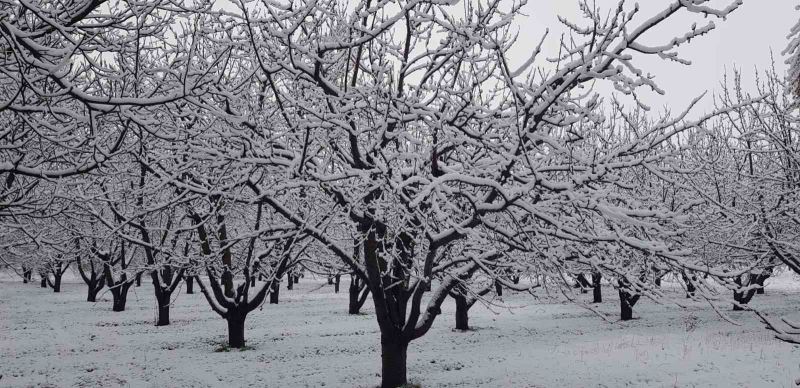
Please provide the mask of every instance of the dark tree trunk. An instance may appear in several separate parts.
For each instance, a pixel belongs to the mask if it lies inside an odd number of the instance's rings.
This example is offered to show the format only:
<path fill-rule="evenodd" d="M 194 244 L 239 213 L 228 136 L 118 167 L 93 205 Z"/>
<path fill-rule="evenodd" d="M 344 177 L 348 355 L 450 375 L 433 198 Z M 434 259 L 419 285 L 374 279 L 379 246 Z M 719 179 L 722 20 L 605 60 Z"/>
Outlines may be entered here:
<path fill-rule="evenodd" d="M 269 283 L 263 284 L 252 296 L 250 292 L 251 270 L 250 262 L 252 255 L 252 249 L 247 255 L 247 265 L 243 269 L 243 282 L 234 288 L 234 277 L 231 271 L 233 254 L 229 248 L 223 251 L 222 263 L 225 267 L 221 275 L 217 276 L 218 272 L 210 267 L 205 268 L 210 288 L 205 286 L 205 282 L 197 275 L 196 280 L 204 296 L 216 313 L 226 321 L 228 328 L 228 346 L 235 348 L 243 348 L 245 344 L 245 322 L 247 314 L 262 304 L 269 293 L 271 304 L 277 304 L 280 287 L 280 281 L 286 272 L 289 254 L 296 239 L 290 238 L 284 242 L 280 260 L 272 268 L 272 273 L 267 278 Z M 195 220 L 198 225 L 197 230 L 202 241 L 201 250 L 207 257 L 212 254 L 209 245 L 208 236 L 199 216 L 195 216 Z M 227 239 L 224 218 L 218 215 L 219 231 L 219 239 L 221 246 Z M 256 218 L 260 220 L 262 208 L 260 204 Z M 259 224 L 257 220 L 255 230 L 259 230 Z M 265 275 L 260 270 L 258 276 Z"/>
<path fill-rule="evenodd" d="M 54 279 L 51 285 L 52 288 L 54 292 L 60 292 L 61 290 L 62 278 L 63 273 L 60 272 L 60 270 L 53 273 L 53 277 Z"/>
<path fill-rule="evenodd" d="M 277 280 L 272 283 L 269 298 L 269 303 L 272 304 L 278 304 L 279 302 L 279 290 L 280 292 L 279 282 Z"/>
<path fill-rule="evenodd" d="M 32 279 L 32 269 L 29 269 L 23 268 L 23 283 L 29 283 Z"/>
<path fill-rule="evenodd" d="M 158 314 L 155 326 L 165 326 L 170 324 L 170 315 L 171 295 L 176 290 L 184 276 L 185 269 L 178 269 L 177 272 L 172 265 L 164 265 L 161 269 L 151 271 L 150 275 L 152 280 L 155 295 L 158 307 Z"/>
<path fill-rule="evenodd" d="M 733 304 L 733 310 L 736 311 L 741 311 L 745 309 L 739 305 L 747 303 L 743 301 L 744 297 L 744 293 L 740 292 L 734 291 L 734 301 L 737 302 Z"/>
<path fill-rule="evenodd" d="M 339 294 L 340 287 L 341 275 L 337 274 L 338 275 L 335 275 L 334 283 L 334 287 L 335 293 Z"/>
<path fill-rule="evenodd" d="M 620 298 L 621 314 L 621 320 L 625 321 L 633 319 L 633 313 L 632 306 L 628 302 L 626 292 L 620 290 L 619 293 Z"/>
<path fill-rule="evenodd" d="M 88 287 L 87 298 L 87 302 L 96 302 L 97 294 L 99 293 L 99 289 L 95 289 L 95 288 L 90 286 Z"/>
<path fill-rule="evenodd" d="M 620 302 L 621 312 L 620 316 L 623 321 L 631 320 L 633 317 L 633 306 L 636 304 L 640 297 L 641 296 L 637 294 L 633 294 L 625 287 L 629 287 L 629 283 L 624 280 L 619 280 L 619 296 Z"/>
<path fill-rule="evenodd" d="M 97 294 L 102 290 L 103 286 L 102 279 L 94 279 L 94 274 L 89 285 L 88 283 L 87 300 L 89 302 L 96 302 Z"/>
<path fill-rule="evenodd" d="M 158 315 L 157 320 L 155 326 L 165 326 L 170 324 L 170 311 L 169 296 L 166 301 L 158 300 Z"/>
<path fill-rule="evenodd" d="M 741 311 L 745 309 L 740 305 L 747 305 L 756 293 L 756 289 L 750 289 L 746 291 L 734 291 L 734 301 L 737 302 L 733 304 L 733 311 Z M 759 275 L 750 274 L 747 284 L 741 280 L 741 277 L 737 277 L 734 281 L 739 287 L 743 287 L 752 285 L 758 282 L 759 278 Z"/>
<path fill-rule="evenodd" d="M 124 286 L 126 285 L 122 285 L 117 288 L 123 289 L 124 287 L 124 291 L 120 290 L 116 291 L 117 292 L 112 292 L 112 300 L 113 298 L 112 307 L 113 312 L 121 312 L 125 310 L 127 299 L 127 288 L 129 288 Z"/>
<path fill-rule="evenodd" d="M 250 287 L 255 287 L 256 279 L 261 280 L 262 277 L 261 272 L 261 264 L 259 260 L 257 260 L 253 262 L 250 280 Z"/>
<path fill-rule="evenodd" d="M 327 280 L 327 284 L 329 285 L 333 285 L 334 283 L 334 281 L 333 276 L 328 276 Z"/>
<path fill-rule="evenodd" d="M 370 292 L 369 288 L 365 286 L 359 278 L 355 275 L 351 275 L 351 280 L 349 288 L 349 303 L 348 314 L 359 314 Z"/>
<path fill-rule="evenodd" d="M 189 294 L 194 294 L 194 288 L 193 290 L 194 284 L 194 277 L 192 276 L 186 276 L 185 280 L 186 286 L 186 293 Z"/>
<path fill-rule="evenodd" d="M 126 306 L 128 292 L 134 281 L 129 281 L 127 277 L 124 273 L 120 277 L 119 281 L 115 281 L 110 271 L 110 267 L 106 265 L 106 281 L 112 295 L 112 311 L 119 312 L 124 311 Z"/>
<path fill-rule="evenodd" d="M 223 262 L 226 266 L 223 272 L 221 277 L 221 281 L 224 287 L 224 295 L 229 298 L 233 298 L 235 295 L 233 280 L 233 275 L 229 269 L 231 264 L 229 261 L 231 259 L 224 259 L 228 254 L 228 250 L 225 250 L 226 254 L 223 254 Z"/>
<path fill-rule="evenodd" d="M 141 286 L 142 272 L 140 272 L 135 275 L 135 282 L 136 287 L 140 287 Z"/>
<path fill-rule="evenodd" d="M 46 275 L 41 274 L 43 275 L 41 275 L 40 287 L 42 288 L 46 288 L 48 287 L 48 283 Z"/>
<path fill-rule="evenodd" d="M 78 263 L 78 271 L 82 279 L 87 286 L 87 302 L 96 302 L 97 295 L 105 285 L 106 279 L 105 274 L 102 270 L 98 272 L 93 262 L 89 261 L 89 267 L 88 271 L 84 270 L 79 258 Z"/>
<path fill-rule="evenodd" d="M 497 281 L 494 282 L 495 288 L 495 292 L 498 297 L 502 297 L 503 295 L 503 289 L 501 284 Z"/>
<path fill-rule="evenodd" d="M 228 345 L 232 348 L 241 348 L 245 347 L 245 338 L 244 336 L 246 315 L 231 313 L 226 319 L 228 327 Z"/>
<path fill-rule="evenodd" d="M 291 276 L 287 276 L 287 290 L 293 290 L 294 282 L 294 278 Z"/>
<path fill-rule="evenodd" d="M 582 272 L 576 276 L 577 285 L 580 289 L 581 293 L 588 293 L 588 290 L 591 286 L 591 284 Z"/>
<path fill-rule="evenodd" d="M 407 385 L 407 353 L 408 343 L 389 338 L 382 334 L 381 339 L 382 361 L 382 375 L 381 388 L 395 388 Z"/>
<path fill-rule="evenodd" d="M 455 320 L 456 324 L 455 328 L 462 331 L 469 330 L 469 318 L 468 314 L 470 306 L 466 297 L 456 293 L 453 297 L 455 301 L 456 305 Z"/>
<path fill-rule="evenodd" d="M 593 300 L 594 303 L 602 303 L 602 285 L 601 287 L 602 273 L 592 273 Z"/>
<path fill-rule="evenodd" d="M 153 284 L 155 291 L 155 295 L 157 303 L 157 317 L 155 326 L 166 326 L 170 324 L 170 306 L 172 290 L 171 287 L 172 284 L 171 279 L 167 279 L 167 287 L 161 285 L 157 275 L 153 274 Z M 175 282 L 179 281 L 177 278 Z"/>
<path fill-rule="evenodd" d="M 756 276 L 756 282 L 760 287 L 756 289 L 756 294 L 760 295 L 765 294 L 765 281 L 770 277 L 770 273 L 764 273 Z"/>
<path fill-rule="evenodd" d="M 210 268 L 206 269 L 211 290 L 205 285 L 202 279 L 198 277 L 196 281 L 206 299 L 212 306 L 213 310 L 226 320 L 228 328 L 228 346 L 232 348 L 243 348 L 245 344 L 245 321 L 248 314 L 263 303 L 267 294 L 273 291 L 272 285 L 277 285 L 285 267 L 284 264 L 280 264 L 274 279 L 272 277 L 269 283 L 262 285 L 255 295 L 249 294 L 249 274 L 245 270 L 244 282 L 235 288 L 235 296 L 231 300 L 224 296 L 223 292 L 222 276 L 218 277 Z"/>

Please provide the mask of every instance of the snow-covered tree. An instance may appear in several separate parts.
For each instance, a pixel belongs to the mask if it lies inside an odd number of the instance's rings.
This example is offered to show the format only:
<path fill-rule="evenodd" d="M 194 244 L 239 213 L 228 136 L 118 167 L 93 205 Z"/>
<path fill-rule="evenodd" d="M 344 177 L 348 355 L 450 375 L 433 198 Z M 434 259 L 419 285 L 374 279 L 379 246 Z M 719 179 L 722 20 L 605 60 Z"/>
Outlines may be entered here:
<path fill-rule="evenodd" d="M 669 239 L 675 234 L 677 212 L 664 212 L 619 191 L 629 190 L 623 172 L 637 167 L 657 176 L 669 167 L 671 154 L 658 146 L 701 122 L 686 122 L 683 115 L 658 121 L 646 128 L 632 128 L 605 120 L 604 104 L 590 86 L 596 81 L 607 81 L 625 94 L 635 95 L 640 87 L 661 91 L 636 65 L 633 54 L 655 55 L 680 61 L 673 49 L 713 29 L 713 23 L 692 29 L 667 42 L 646 43 L 647 32 L 670 21 L 676 14 L 695 13 L 721 19 L 737 8 L 738 2 L 716 10 L 703 1 L 675 1 L 650 17 L 640 18 L 637 6 L 606 12 L 581 3 L 585 18 L 580 24 L 564 21 L 571 34 L 558 57 L 548 61 L 537 45 L 526 47 L 532 56 L 526 62 L 511 63 L 508 52 L 516 45 L 511 23 L 519 18 L 519 4 L 491 1 L 456 4 L 428 1 L 389 3 L 366 0 L 348 7 L 336 2 L 295 2 L 289 8 L 274 4 L 240 4 L 237 12 L 228 13 L 232 29 L 245 35 L 251 47 L 242 51 L 251 58 L 251 87 L 240 97 L 224 96 L 227 133 L 240 137 L 235 147 L 215 152 L 237 162 L 254 194 L 249 200 L 215 190 L 231 200 L 263 204 L 337 255 L 370 289 L 381 336 L 384 388 L 405 385 L 408 343 L 428 333 L 449 293 L 480 282 L 469 281 L 480 272 L 507 287 L 529 289 L 537 283 L 516 286 L 506 277 L 508 266 L 528 271 L 540 267 L 557 276 L 567 260 L 580 260 L 585 247 L 603 244 L 605 251 L 622 253 L 628 250 L 674 263 L 682 258 Z M 595 266 L 623 278 L 622 289 L 635 288 L 638 281 L 617 256 L 598 259 Z M 340 224 L 345 219 L 349 227 L 344 231 L 327 227 Z M 223 187 L 237 187 L 235 180 Z"/>
<path fill-rule="evenodd" d="M 800 196 L 800 138 L 797 125 L 797 113 L 792 86 L 772 68 L 758 77 L 757 93 L 758 101 L 743 106 L 740 102 L 753 99 L 741 86 L 740 77 L 736 76 L 721 96 L 720 103 L 725 106 L 737 106 L 723 121 L 710 127 L 705 141 L 711 151 L 705 156 L 702 176 L 706 186 L 696 182 L 697 193 L 705 198 L 709 206 L 705 213 L 705 238 L 714 244 L 713 252 L 727 256 L 715 260 L 740 269 L 724 284 L 734 291 L 736 306 L 744 306 L 778 262 L 800 274 L 800 219 L 797 212 Z M 797 343 L 798 324 L 791 324 L 787 328 L 758 312 L 778 333 L 778 338 Z"/>

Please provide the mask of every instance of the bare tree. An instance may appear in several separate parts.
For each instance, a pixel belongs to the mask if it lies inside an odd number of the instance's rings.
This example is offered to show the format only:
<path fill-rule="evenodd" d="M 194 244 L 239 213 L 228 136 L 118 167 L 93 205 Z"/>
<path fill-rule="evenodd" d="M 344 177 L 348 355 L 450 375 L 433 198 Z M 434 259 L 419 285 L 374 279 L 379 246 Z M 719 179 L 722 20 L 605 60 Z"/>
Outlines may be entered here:
<path fill-rule="evenodd" d="M 638 20 L 638 10 L 621 7 L 609 15 L 584 3 L 587 27 L 564 21 L 573 38 L 562 42 L 563 53 L 545 66 L 538 47 L 531 47 L 532 57 L 517 69 L 508 62 L 507 53 L 515 42 L 509 29 L 520 9 L 497 1 L 470 3 L 451 13 L 452 5 L 423 0 L 394 5 L 365 1 L 348 10 L 329 3 L 299 3 L 288 9 L 275 6 L 243 7 L 232 18 L 252 42 L 249 54 L 259 74 L 253 98 L 227 99 L 245 127 L 252 123 L 256 133 L 272 133 L 270 138 L 247 135 L 248 143 L 261 144 L 257 163 L 245 147 L 241 161 L 248 171 L 266 171 L 289 181 L 276 187 L 250 183 L 256 196 L 251 201 L 265 204 L 336 254 L 370 289 L 381 334 L 383 370 L 382 387 L 406 385 L 407 344 L 427 333 L 440 312 L 440 306 L 450 292 L 480 271 L 506 287 L 527 290 L 537 284 L 518 287 L 503 276 L 509 261 L 544 260 L 555 274 L 574 256 L 557 250 L 593 244 L 620 245 L 674 262 L 680 259 L 669 243 L 658 243 L 672 232 L 670 221 L 677 213 L 650 212 L 644 204 L 611 194 L 625 188 L 618 172 L 638 166 L 658 176 L 670 155 L 658 146 L 707 119 L 685 123 L 685 113 L 640 129 L 603 121 L 600 100 L 588 88 L 593 81 L 608 80 L 623 93 L 635 95 L 640 85 L 661 91 L 634 63 L 633 52 L 680 61 L 672 49 L 713 29 L 713 24 L 695 28 L 665 44 L 643 44 L 647 32 L 684 12 L 723 18 L 738 7 L 738 2 L 717 10 L 702 2 L 675 1 L 650 18 Z M 627 272 L 612 255 L 607 263 L 595 265 L 610 273 Z M 324 219 L 350 223 L 348 234 L 327 229 Z M 297 205 L 301 193 L 318 201 L 315 207 Z M 358 236 L 355 248 L 343 234 Z M 456 245 L 461 255 L 446 254 Z M 358 257 L 351 254 L 353 247 L 363 253 Z"/>

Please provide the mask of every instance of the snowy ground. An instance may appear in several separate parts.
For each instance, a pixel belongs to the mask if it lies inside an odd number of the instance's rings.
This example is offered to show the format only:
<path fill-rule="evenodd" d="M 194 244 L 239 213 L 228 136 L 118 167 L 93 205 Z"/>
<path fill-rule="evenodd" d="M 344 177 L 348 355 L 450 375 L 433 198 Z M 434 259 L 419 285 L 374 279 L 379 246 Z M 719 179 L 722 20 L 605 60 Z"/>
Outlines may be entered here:
<path fill-rule="evenodd" d="M 96 303 L 85 302 L 85 285 L 67 282 L 60 294 L 4 277 L 0 283 L 0 386 L 163 387 L 193 386 L 228 387 L 374 387 L 379 381 L 380 359 L 377 326 L 368 306 L 361 316 L 348 316 L 346 288 L 338 295 L 321 281 L 305 279 L 294 291 L 281 290 L 281 305 L 268 305 L 250 314 L 246 329 L 248 351 L 219 352 L 226 337 L 226 324 L 210 310 L 201 294 L 179 296 L 172 311 L 172 326 L 154 327 L 155 304 L 150 284 L 132 290 L 126 312 L 112 313 L 109 293 Z M 747 312 L 730 313 L 744 324 L 739 327 L 722 320 L 700 304 L 687 309 L 658 305 L 646 299 L 636 304 L 635 315 L 642 319 L 621 323 L 608 323 L 578 306 L 552 298 L 535 299 L 516 294 L 505 298 L 506 304 L 522 307 L 506 310 L 474 306 L 470 322 L 477 330 L 466 332 L 453 331 L 453 304 L 446 304 L 443 315 L 428 335 L 414 342 L 409 349 L 409 379 L 426 387 L 793 387 L 792 381 L 800 375 L 800 348 L 777 341 Z M 800 291 L 791 286 L 795 281 L 768 286 L 767 295 L 759 295 L 751 302 L 773 313 L 795 315 L 800 311 Z M 618 302 L 612 289 L 606 288 L 600 309 L 615 318 Z"/>

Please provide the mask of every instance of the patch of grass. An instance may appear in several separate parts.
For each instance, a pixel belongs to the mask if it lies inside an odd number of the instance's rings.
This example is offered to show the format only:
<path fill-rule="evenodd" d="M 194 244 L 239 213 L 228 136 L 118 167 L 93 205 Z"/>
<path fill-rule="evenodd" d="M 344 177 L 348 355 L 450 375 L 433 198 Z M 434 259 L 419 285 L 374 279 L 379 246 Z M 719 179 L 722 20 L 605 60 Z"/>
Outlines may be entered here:
<path fill-rule="evenodd" d="M 215 347 L 214 352 L 230 352 L 231 348 L 226 344 L 220 344 L 216 349 Z"/>
<path fill-rule="evenodd" d="M 234 350 L 243 351 L 245 351 L 254 350 L 255 348 L 251 346 L 247 346 L 247 345 L 241 348 L 231 348 L 228 344 L 224 343 L 220 343 L 214 350 L 214 352 L 230 352 Z"/>

